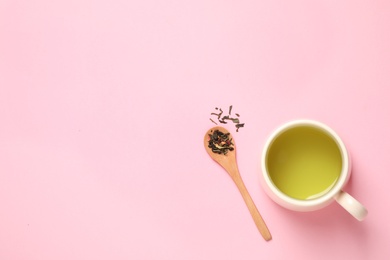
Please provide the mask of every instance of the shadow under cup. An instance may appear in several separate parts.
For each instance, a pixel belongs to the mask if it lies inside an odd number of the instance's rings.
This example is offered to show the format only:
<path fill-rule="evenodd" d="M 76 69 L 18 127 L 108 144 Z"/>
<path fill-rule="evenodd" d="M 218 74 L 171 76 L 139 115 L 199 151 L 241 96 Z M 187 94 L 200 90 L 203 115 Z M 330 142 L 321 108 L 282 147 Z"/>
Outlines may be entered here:
<path fill-rule="evenodd" d="M 343 168 L 343 158 L 340 147 L 332 135 L 321 128 L 313 125 L 301 124 L 303 125 L 295 125 L 280 132 L 275 136 L 269 145 L 265 159 L 265 166 L 269 177 L 275 187 L 282 193 L 288 197 L 298 200 L 313 200 L 319 198 L 330 191 L 335 185 L 341 176 Z"/>

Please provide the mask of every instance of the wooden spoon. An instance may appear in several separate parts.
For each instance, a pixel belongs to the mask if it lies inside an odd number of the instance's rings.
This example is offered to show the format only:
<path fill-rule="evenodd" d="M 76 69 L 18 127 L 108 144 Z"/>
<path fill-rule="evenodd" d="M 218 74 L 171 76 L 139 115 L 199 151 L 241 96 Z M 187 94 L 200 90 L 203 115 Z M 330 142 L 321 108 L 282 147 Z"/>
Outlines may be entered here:
<path fill-rule="evenodd" d="M 204 141 L 204 145 L 208 154 L 219 164 L 226 170 L 233 180 L 238 188 L 247 206 L 258 229 L 261 234 L 266 241 L 273 239 L 264 221 L 256 207 L 253 201 L 244 184 L 239 172 L 236 160 L 236 143 L 232 139 L 234 150 L 232 151 L 228 151 L 225 155 L 212 152 L 211 148 L 208 147 L 210 138 L 209 135 L 218 130 L 224 133 L 230 132 L 223 127 L 217 126 L 212 128 L 205 134 Z M 229 138 L 233 138 L 231 134 Z"/>

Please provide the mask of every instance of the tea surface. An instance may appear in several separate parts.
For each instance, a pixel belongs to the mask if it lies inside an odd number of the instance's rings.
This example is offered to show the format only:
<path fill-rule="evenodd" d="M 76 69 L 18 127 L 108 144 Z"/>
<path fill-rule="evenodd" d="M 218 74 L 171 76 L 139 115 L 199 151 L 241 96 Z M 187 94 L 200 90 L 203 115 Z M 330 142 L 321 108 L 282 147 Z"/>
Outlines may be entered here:
<path fill-rule="evenodd" d="M 302 126 L 288 130 L 280 135 L 272 144 L 267 154 L 266 164 L 270 177 L 280 191 L 293 198 L 304 200 L 317 198 L 331 189 L 338 179 L 342 168 L 342 159 L 340 151 L 337 145 L 333 139 L 321 130 L 313 127 L 306 126 Z"/>

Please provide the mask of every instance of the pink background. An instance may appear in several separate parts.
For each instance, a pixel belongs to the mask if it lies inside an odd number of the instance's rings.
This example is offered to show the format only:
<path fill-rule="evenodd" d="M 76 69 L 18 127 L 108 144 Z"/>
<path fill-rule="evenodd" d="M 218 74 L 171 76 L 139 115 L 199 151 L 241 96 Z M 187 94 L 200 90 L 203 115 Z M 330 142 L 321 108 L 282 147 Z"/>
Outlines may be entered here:
<path fill-rule="evenodd" d="M 390 143 L 390 1 L 382 1 L 233 1 L 211 0 L 186 1 L 178 0 L 113 1 L 71 0 L 53 1 L 1 0 L 0 8 L 0 260 L 95 259 L 390 259 L 390 227 L 389 223 Z M 266 138 L 274 128 L 290 119 L 309 118 L 327 123 L 343 138 L 353 157 L 353 175 L 346 189 L 369 209 L 366 221 L 357 222 L 335 203 L 317 212 L 297 213 L 283 209 L 266 196 L 259 184 L 259 157 Z M 229 177 L 204 151 L 202 139 L 208 128 L 214 126 L 208 119 L 216 106 L 227 110 L 230 104 L 246 126 L 236 133 L 238 163 L 244 182 L 273 234 L 273 240 L 267 243 L 260 236 L 238 191 Z"/>

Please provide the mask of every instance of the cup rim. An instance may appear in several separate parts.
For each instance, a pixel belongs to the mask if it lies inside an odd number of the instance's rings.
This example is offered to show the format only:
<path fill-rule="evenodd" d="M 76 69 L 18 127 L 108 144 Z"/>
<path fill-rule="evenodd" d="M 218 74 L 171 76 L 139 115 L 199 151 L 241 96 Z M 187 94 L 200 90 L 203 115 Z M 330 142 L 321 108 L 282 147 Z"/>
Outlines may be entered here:
<path fill-rule="evenodd" d="M 328 126 L 323 123 L 314 120 L 304 119 L 301 119 L 290 121 L 276 128 L 267 139 L 263 149 L 261 161 L 262 177 L 266 184 L 273 194 L 286 203 L 293 206 L 310 207 L 321 205 L 332 199 L 343 187 L 348 179 L 350 166 L 350 158 L 345 145 L 337 133 Z M 276 138 L 286 131 L 297 126 L 309 126 L 317 128 L 327 133 L 335 142 L 339 148 L 342 159 L 342 167 L 340 175 L 335 185 L 327 192 L 323 195 L 317 198 L 305 200 L 302 200 L 290 197 L 278 189 L 269 176 L 266 164 L 267 156 L 272 143 Z"/>

